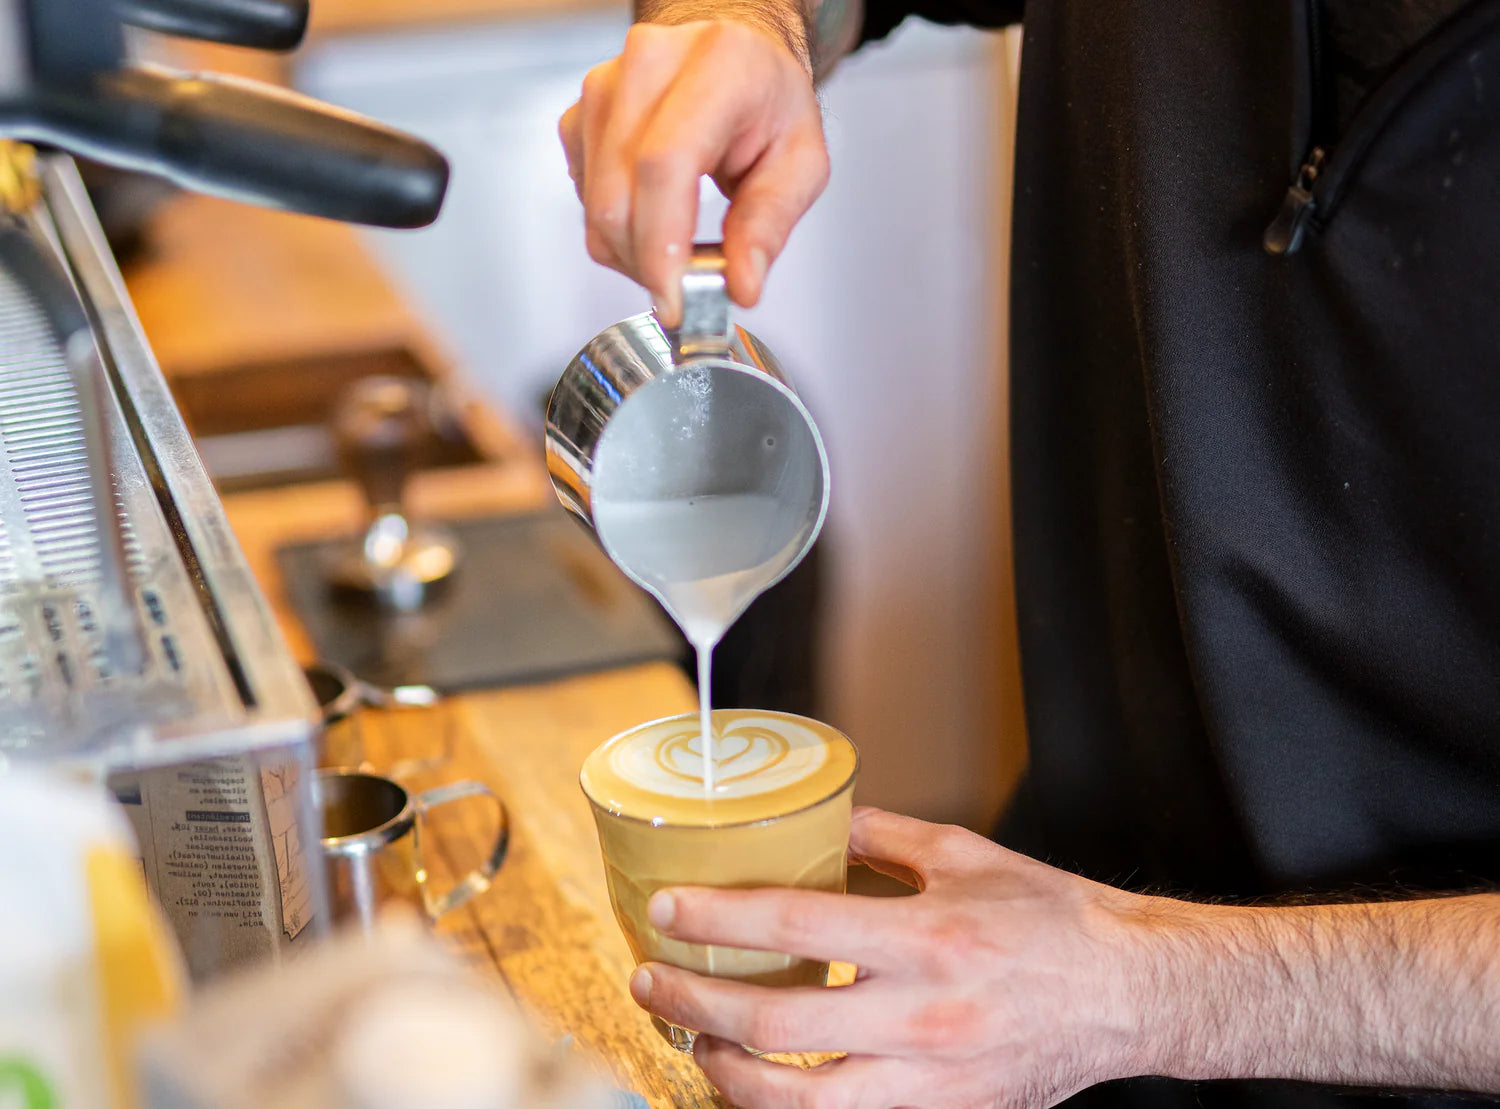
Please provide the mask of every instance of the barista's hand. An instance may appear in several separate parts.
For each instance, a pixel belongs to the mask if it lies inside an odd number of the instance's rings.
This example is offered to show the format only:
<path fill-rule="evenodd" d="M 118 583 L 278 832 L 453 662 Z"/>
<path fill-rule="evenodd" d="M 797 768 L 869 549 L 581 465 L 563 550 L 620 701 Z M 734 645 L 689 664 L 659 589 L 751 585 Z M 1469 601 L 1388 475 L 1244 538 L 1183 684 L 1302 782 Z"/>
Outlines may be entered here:
<path fill-rule="evenodd" d="M 746 307 L 758 301 L 768 267 L 781 251 L 793 227 L 826 186 L 829 165 L 819 108 L 808 69 L 773 31 L 738 21 L 717 20 L 668 26 L 641 22 L 630 28 L 622 54 L 587 73 L 579 101 L 562 116 L 560 133 L 574 183 L 585 209 L 587 249 L 594 259 L 639 280 L 653 295 L 669 326 L 679 319 L 681 277 L 696 227 L 699 179 L 708 173 L 731 202 L 723 230 L 729 292 L 734 301 Z"/>
<path fill-rule="evenodd" d="M 773 1106 L 1043 1109 L 1092 1082 L 1147 1073 L 1185 1079 L 1268 1078 L 1371 1087 L 1500 1092 L 1500 894 L 1371 903 L 1272 907 L 1202 905 L 1123 893 L 1005 851 L 980 837 L 871 810 L 858 810 L 850 850 L 868 864 L 909 881 L 922 891 L 914 897 L 885 900 L 783 890 L 658 892 L 649 905 L 654 924 L 678 938 L 859 963 L 859 980 L 846 988 L 775 990 L 704 978 L 656 963 L 640 969 L 631 984 L 636 1000 L 672 1022 L 713 1033 L 699 1039 L 698 1062 L 733 1102 L 751 1109 Z M 772 1050 L 842 1051 L 848 1057 L 808 1072 L 756 1059 L 737 1044 Z"/>
<path fill-rule="evenodd" d="M 1091 1083 L 1131 1074 L 1145 997 L 1153 993 L 1142 954 L 1154 902 L 1035 862 L 961 829 L 940 827 L 873 809 L 855 810 L 850 856 L 917 887 L 917 896 L 885 899 L 778 890 L 736 891 L 685 889 L 658 892 L 649 909 L 659 929 L 683 940 L 766 949 L 859 964 L 858 981 L 846 987 L 775 990 L 708 978 L 654 963 L 638 970 L 630 985 L 637 1002 L 671 1022 L 713 1034 L 698 1040 L 697 1060 L 708 1076 L 733 1103 L 754 1109 L 771 1106 L 865 1107 L 1050 1106 Z M 847 1051 L 848 1057 L 808 1071 L 757 1059 L 738 1044 L 770 1051 Z"/>

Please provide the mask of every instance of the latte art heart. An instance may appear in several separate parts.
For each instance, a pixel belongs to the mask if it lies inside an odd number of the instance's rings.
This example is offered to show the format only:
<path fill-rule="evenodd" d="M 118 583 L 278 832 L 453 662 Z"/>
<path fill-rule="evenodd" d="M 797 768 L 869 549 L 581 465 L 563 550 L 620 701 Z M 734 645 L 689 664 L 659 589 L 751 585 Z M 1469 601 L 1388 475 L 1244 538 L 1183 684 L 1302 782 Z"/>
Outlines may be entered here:
<path fill-rule="evenodd" d="M 761 728 L 753 728 L 741 722 L 715 737 L 714 745 L 715 785 L 728 785 L 745 777 L 768 772 L 789 755 L 792 747 L 786 738 Z M 660 740 L 656 752 L 659 769 L 701 785 L 704 777 L 703 743 L 700 730 L 691 728 L 673 733 Z"/>
<path fill-rule="evenodd" d="M 745 797 L 781 789 L 816 774 L 828 759 L 827 742 L 812 729 L 784 718 L 773 720 L 753 715 L 741 715 L 722 723 L 714 742 L 714 799 Z M 705 772 L 702 736 L 695 720 L 679 718 L 642 731 L 610 752 L 609 767 L 619 778 L 637 788 L 662 795 L 685 798 L 703 795 Z"/>

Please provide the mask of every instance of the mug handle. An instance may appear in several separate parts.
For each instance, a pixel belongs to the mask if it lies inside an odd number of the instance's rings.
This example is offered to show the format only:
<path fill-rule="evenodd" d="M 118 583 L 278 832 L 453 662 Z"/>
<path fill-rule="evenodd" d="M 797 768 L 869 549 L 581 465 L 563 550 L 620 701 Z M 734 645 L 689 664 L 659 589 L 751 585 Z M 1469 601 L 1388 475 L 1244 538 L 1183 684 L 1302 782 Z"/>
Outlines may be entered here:
<path fill-rule="evenodd" d="M 417 865 L 417 878 L 424 908 L 431 919 L 435 920 L 465 904 L 476 895 L 487 890 L 506 857 L 509 843 L 509 822 L 507 810 L 502 800 L 487 786 L 480 782 L 467 780 L 433 788 L 415 796 L 413 800 L 415 811 L 413 848 Z M 428 885 L 428 870 L 422 854 L 422 828 L 426 814 L 437 807 L 473 796 L 484 796 L 493 801 L 498 817 L 499 825 L 494 843 L 486 859 L 465 875 L 451 888 L 440 896 L 434 895 Z"/>

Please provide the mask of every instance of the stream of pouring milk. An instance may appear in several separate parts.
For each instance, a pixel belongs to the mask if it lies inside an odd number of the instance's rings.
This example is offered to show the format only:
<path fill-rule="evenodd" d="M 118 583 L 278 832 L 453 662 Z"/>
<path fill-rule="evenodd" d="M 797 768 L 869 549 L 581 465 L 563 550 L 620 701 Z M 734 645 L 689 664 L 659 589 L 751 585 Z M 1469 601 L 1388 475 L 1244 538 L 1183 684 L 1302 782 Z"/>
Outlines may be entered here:
<path fill-rule="evenodd" d="M 625 502 L 595 501 L 593 509 L 595 528 L 612 558 L 660 599 L 694 647 L 697 657 L 704 792 L 713 795 L 715 764 L 710 700 L 712 652 L 737 617 L 782 571 L 805 538 L 799 527 L 806 508 L 787 504 L 768 494 L 747 493 Z"/>

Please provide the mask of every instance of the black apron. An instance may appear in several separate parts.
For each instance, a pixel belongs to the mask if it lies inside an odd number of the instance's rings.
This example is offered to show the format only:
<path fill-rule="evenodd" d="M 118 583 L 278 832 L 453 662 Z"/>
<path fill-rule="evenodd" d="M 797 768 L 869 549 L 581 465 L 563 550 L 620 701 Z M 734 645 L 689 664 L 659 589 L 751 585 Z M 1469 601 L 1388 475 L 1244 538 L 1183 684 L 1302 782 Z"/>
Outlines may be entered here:
<path fill-rule="evenodd" d="M 1001 838 L 1036 857 L 1130 888 L 1226 898 L 1494 888 L 1500 862 L 1500 0 L 1473 0 L 1402 56 L 1344 121 L 1331 101 L 1315 0 L 1034 0 L 1026 6 L 1013 230 L 1012 421 L 1016 582 L 1032 767 Z M 1350 1107 L 1367 1097 L 1277 1084 L 1136 1082 L 1090 1090 L 1078 1105 Z M 909 9 L 938 20 L 998 25 L 1021 15 L 1018 2 L 872 0 L 866 35 L 885 34 Z M 1446 1105 L 1452 1099 L 1412 1096 L 1379 1105 Z"/>

